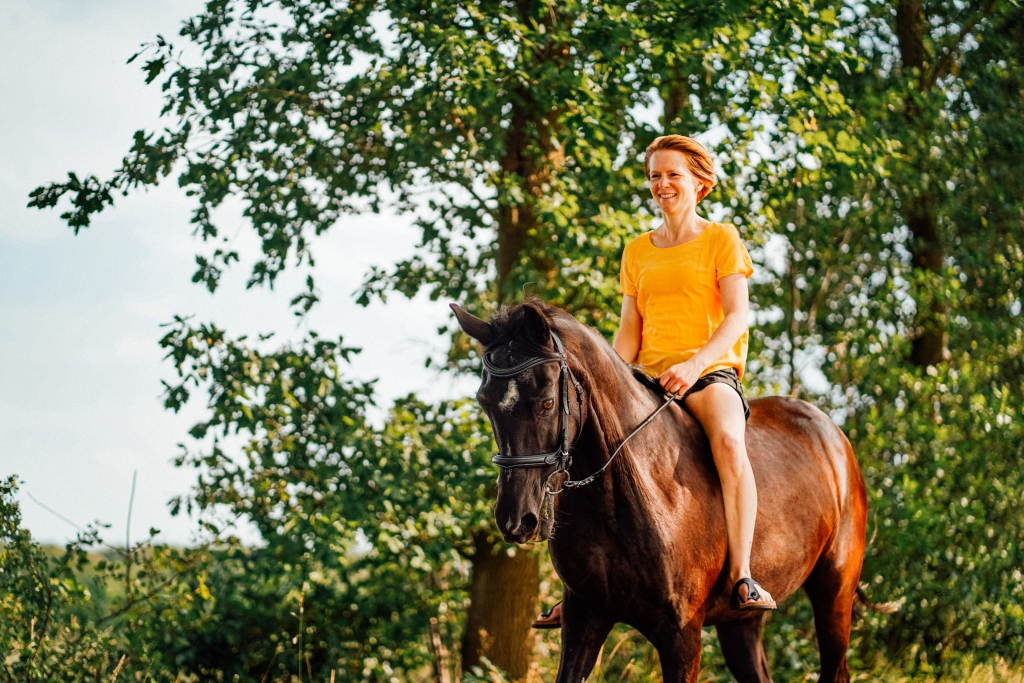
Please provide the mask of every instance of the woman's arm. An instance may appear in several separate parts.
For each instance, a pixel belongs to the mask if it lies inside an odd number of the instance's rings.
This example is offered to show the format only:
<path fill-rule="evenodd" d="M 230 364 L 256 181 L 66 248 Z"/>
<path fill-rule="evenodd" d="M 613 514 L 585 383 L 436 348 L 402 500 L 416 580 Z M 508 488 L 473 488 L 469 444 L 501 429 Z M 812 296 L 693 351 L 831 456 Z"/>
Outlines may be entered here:
<path fill-rule="evenodd" d="M 631 364 L 635 362 L 641 345 L 642 321 L 637 305 L 636 297 L 625 295 L 623 297 L 619 328 L 614 339 L 613 347 L 620 357 L 627 363 Z"/>
<path fill-rule="evenodd" d="M 747 328 L 748 304 L 748 290 L 746 277 L 742 274 L 732 274 L 719 280 L 724 318 L 709 340 L 691 359 L 699 369 L 698 374 L 703 372 L 712 364 L 723 356 L 739 339 Z"/>
<path fill-rule="evenodd" d="M 724 277 L 719 280 L 724 318 L 707 343 L 691 358 L 670 368 L 660 376 L 662 385 L 667 391 L 683 393 L 693 384 L 708 367 L 724 355 L 736 342 L 747 328 L 748 302 L 748 291 L 746 278 L 743 272 Z"/>

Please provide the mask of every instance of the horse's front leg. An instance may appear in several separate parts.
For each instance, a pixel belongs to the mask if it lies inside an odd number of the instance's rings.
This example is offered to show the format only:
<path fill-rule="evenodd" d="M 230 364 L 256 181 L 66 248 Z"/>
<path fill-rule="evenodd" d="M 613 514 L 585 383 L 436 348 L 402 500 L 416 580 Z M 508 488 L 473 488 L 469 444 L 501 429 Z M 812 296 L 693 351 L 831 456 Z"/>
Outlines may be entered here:
<path fill-rule="evenodd" d="M 664 683 L 695 683 L 698 679 L 701 655 L 701 633 L 702 617 L 698 617 L 683 625 L 668 625 L 651 635 L 650 639 L 658 651 L 662 669 Z"/>
<path fill-rule="evenodd" d="M 581 683 L 589 676 L 607 637 L 614 623 L 604 612 L 567 589 L 563 597 L 562 614 L 562 645 L 559 668 L 555 683 Z"/>

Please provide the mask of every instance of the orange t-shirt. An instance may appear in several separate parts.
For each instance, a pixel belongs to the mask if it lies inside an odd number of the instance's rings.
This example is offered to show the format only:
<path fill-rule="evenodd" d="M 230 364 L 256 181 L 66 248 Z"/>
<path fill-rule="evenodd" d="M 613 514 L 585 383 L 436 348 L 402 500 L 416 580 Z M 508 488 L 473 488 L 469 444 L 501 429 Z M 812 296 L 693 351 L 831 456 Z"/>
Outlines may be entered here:
<path fill-rule="evenodd" d="M 641 344 L 638 361 L 647 371 L 659 375 L 670 367 L 695 355 L 709 340 L 724 318 L 719 279 L 742 272 L 748 279 L 753 273 L 752 262 L 736 228 L 730 224 L 711 223 L 695 238 L 683 244 L 667 248 L 654 247 L 650 231 L 634 239 L 624 249 L 620 274 L 620 293 L 635 297 L 642 321 Z M 703 374 L 732 367 L 742 379 L 748 347 L 748 333 L 746 329 L 739 340 L 719 359 L 705 370 Z"/>

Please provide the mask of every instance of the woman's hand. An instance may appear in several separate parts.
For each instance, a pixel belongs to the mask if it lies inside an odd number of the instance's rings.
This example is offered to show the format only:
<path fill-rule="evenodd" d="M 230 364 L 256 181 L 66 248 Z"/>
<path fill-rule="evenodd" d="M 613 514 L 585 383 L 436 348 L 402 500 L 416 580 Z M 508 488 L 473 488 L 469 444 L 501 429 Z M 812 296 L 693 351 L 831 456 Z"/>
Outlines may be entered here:
<path fill-rule="evenodd" d="M 692 359 L 672 366 L 658 377 L 662 387 L 670 394 L 677 394 L 681 396 L 691 387 L 696 383 L 700 376 L 701 369 Z"/>

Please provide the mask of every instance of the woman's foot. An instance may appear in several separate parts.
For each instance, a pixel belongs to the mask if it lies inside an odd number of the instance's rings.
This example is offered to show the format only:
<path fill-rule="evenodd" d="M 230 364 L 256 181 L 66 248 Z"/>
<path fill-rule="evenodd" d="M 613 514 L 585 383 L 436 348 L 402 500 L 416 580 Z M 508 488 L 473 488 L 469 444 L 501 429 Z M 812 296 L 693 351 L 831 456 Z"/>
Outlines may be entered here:
<path fill-rule="evenodd" d="M 733 610 L 748 611 L 768 611 L 776 609 L 777 605 L 770 593 L 751 578 L 741 578 L 733 587 L 730 599 L 730 606 Z"/>
<path fill-rule="evenodd" d="M 547 611 L 542 613 L 537 619 L 532 622 L 532 627 L 536 629 L 555 629 L 561 627 L 561 601 Z"/>

